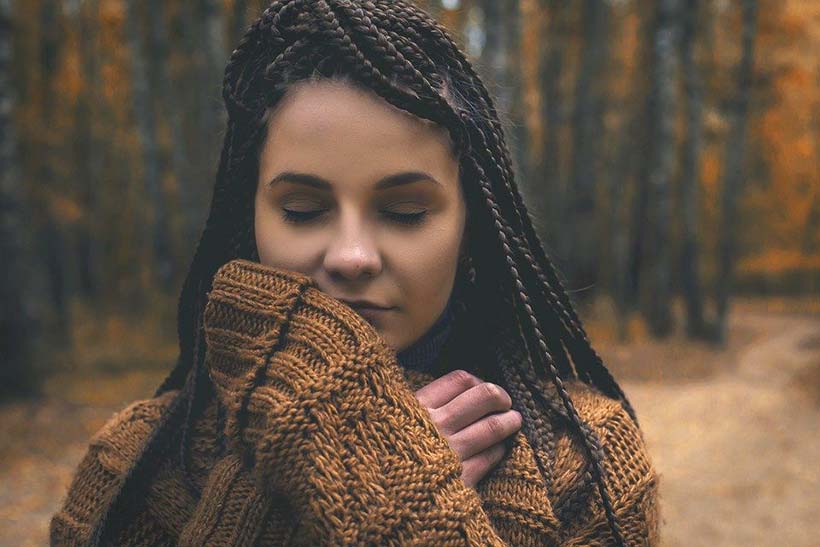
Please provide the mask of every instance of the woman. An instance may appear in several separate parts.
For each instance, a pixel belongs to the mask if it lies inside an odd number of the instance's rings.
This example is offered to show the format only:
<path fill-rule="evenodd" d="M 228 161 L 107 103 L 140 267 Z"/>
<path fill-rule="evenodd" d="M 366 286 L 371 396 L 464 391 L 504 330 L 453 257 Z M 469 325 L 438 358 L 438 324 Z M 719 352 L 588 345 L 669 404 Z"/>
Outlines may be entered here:
<path fill-rule="evenodd" d="M 510 159 L 492 102 L 467 60 L 439 25 L 418 9 L 401 1 L 292 0 L 274 2 L 248 30 L 225 68 L 224 94 L 229 117 L 210 213 L 179 301 L 179 362 L 151 400 L 136 402 L 112 418 L 94 438 L 51 528 L 52 544 L 134 545 L 631 545 L 657 542 L 657 479 L 648 459 L 632 408 L 592 347 L 538 239 L 514 181 Z"/>

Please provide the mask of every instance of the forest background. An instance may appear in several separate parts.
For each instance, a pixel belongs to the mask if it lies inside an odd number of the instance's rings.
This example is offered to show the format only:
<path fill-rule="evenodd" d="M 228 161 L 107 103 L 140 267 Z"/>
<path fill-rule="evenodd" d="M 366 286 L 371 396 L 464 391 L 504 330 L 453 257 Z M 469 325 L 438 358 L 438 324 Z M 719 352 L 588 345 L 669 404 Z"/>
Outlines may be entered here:
<path fill-rule="evenodd" d="M 725 545 L 757 543 L 777 524 L 788 527 L 792 545 L 810 544 L 818 525 L 809 515 L 818 509 L 818 472 L 805 462 L 820 459 L 815 432 L 820 402 L 820 150 L 820 1 L 796 0 L 419 0 L 452 34 L 468 54 L 496 100 L 513 153 L 518 182 L 541 237 L 609 365 L 634 400 L 665 478 L 666 543 Z M 135 398 L 148 396 L 176 358 L 176 298 L 207 212 L 226 118 L 221 96 L 222 70 L 243 31 L 267 4 L 251 0 L 0 0 L 0 433 L 7 448 L 0 450 L 0 542 L 38 544 L 88 437 L 112 411 Z M 750 411 L 735 431 L 713 415 L 715 399 Z M 743 466 L 743 454 L 754 455 L 750 467 L 770 458 L 777 477 L 746 478 L 757 471 Z M 762 512 L 745 541 L 738 534 L 744 514 Z M 700 485 L 693 477 L 698 467 L 724 480 Z M 711 499 L 697 511 L 684 502 L 693 494 Z M 783 462 L 793 461 L 793 474 L 776 473 Z M 712 460 L 691 461 L 710 448 Z"/>

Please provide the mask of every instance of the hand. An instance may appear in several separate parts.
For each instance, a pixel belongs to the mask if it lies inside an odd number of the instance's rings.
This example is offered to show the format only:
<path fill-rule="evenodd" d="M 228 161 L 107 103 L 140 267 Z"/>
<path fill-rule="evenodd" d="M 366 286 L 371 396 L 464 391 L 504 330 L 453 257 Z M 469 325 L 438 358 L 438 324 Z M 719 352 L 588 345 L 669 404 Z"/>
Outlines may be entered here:
<path fill-rule="evenodd" d="M 504 456 L 506 450 L 503 440 L 520 429 L 522 422 L 520 413 L 511 409 L 512 401 L 507 392 L 498 385 L 486 382 L 463 370 L 455 370 L 429 383 L 415 392 L 415 396 L 428 411 L 436 427 L 461 459 L 463 468 L 462 479 L 467 486 L 473 488 Z"/>

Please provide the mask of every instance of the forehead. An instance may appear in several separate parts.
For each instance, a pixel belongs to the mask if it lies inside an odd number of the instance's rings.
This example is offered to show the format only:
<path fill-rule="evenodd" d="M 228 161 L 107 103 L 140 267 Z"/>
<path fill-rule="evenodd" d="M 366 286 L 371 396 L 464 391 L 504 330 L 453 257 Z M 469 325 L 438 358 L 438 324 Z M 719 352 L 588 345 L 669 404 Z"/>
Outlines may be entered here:
<path fill-rule="evenodd" d="M 395 171 L 399 169 L 415 169 L 438 170 L 441 177 L 458 165 L 452 153 L 449 135 L 446 129 L 395 107 L 373 92 L 342 82 L 320 81 L 295 84 L 268 115 L 268 135 L 262 151 L 262 169 L 285 168 L 338 169 L 346 167 L 374 171 Z M 332 177 L 341 173 L 325 173 Z"/>

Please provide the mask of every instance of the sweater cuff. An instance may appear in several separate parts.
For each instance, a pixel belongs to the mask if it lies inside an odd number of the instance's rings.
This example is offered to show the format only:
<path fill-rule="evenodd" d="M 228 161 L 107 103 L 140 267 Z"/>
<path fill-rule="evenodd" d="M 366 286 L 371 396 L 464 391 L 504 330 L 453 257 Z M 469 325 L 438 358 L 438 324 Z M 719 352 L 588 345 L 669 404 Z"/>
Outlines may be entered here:
<path fill-rule="evenodd" d="M 318 290 L 310 278 L 236 260 L 217 272 L 205 314 L 206 363 L 217 393 L 227 410 L 226 437 L 237 451 L 250 457 L 256 479 L 265 490 L 285 492 L 321 536 L 343 544 L 357 543 L 364 538 L 377 541 L 395 533 L 417 535 L 425 525 L 434 524 L 436 540 L 466 535 L 495 536 L 475 492 L 461 482 L 461 462 L 403 379 L 395 354 L 367 321 L 343 303 Z"/>
<path fill-rule="evenodd" d="M 428 415 L 408 390 L 393 352 L 370 323 L 346 305 L 319 290 L 311 278 L 298 273 L 236 259 L 220 268 L 214 278 L 205 312 L 206 366 L 218 396 L 226 409 L 226 438 L 240 450 L 273 444 L 272 434 L 282 434 L 278 457 L 290 460 L 323 424 L 308 415 L 311 411 L 328 412 L 331 422 L 341 413 L 349 420 L 360 419 L 364 406 L 386 397 L 389 406 L 416 404 L 411 413 L 402 412 L 402 419 L 412 418 L 413 432 L 438 435 Z"/>

